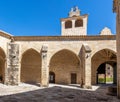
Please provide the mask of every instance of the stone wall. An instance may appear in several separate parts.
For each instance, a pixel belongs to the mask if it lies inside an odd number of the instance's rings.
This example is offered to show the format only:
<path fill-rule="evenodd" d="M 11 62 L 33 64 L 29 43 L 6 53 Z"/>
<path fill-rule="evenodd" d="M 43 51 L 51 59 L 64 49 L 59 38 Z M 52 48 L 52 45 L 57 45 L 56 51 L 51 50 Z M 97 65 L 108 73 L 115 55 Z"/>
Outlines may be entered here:
<path fill-rule="evenodd" d="M 6 42 L 0 46 L 4 48 L 3 52 L 6 52 L 3 56 L 1 55 L 4 60 L 3 61 L 3 66 L 0 67 L 4 67 L 5 72 L 4 83 L 10 85 L 16 85 L 20 83 L 18 82 L 33 82 L 40 83 L 42 87 L 43 86 L 48 86 L 49 82 L 49 72 L 52 71 L 56 74 L 56 83 L 66 84 L 70 84 L 71 82 L 71 73 L 76 73 L 77 77 L 77 84 L 81 84 L 83 80 L 83 84 L 90 85 L 92 79 L 90 74 L 91 72 L 91 68 L 90 61 L 93 56 L 99 51 L 104 49 L 108 49 L 112 51 L 116 52 L 116 48 L 115 44 L 116 44 L 115 36 L 114 35 L 108 36 L 95 36 L 91 37 L 83 36 L 79 36 L 55 37 L 12 37 L 14 38 L 14 42 L 10 42 L 10 39 L 4 38 Z M 83 60 L 83 56 L 85 58 L 86 54 L 81 53 L 81 50 L 83 45 L 87 45 L 90 47 L 91 51 L 90 56 L 91 56 L 90 60 Z M 45 45 L 47 45 L 47 50 L 43 51 L 45 50 L 43 49 Z M 85 77 L 89 72 L 89 75 L 87 78 Z M 3 45 L 5 46 L 6 45 L 8 47 L 3 47 Z M 6 58 L 7 62 L 4 62 Z M 90 67 L 89 71 L 88 73 L 87 71 Z M 93 69 L 96 67 L 92 67 Z M 83 65 L 81 64 L 86 63 Z M 95 73 L 95 70 L 94 72 L 91 73 Z"/>
<path fill-rule="evenodd" d="M 116 12 L 117 16 L 116 14 L 116 27 L 117 39 L 116 37 L 117 45 L 117 94 L 119 99 L 120 97 L 120 45 L 119 47 L 120 43 L 120 0 L 113 0 L 113 12 Z"/>
<path fill-rule="evenodd" d="M 21 81 L 20 79 L 21 82 L 32 83 L 41 83 L 41 60 L 40 53 L 39 53 L 33 49 L 30 49 L 28 50 L 23 54 L 21 64 L 21 71 L 20 76 L 21 74 Z"/>
<path fill-rule="evenodd" d="M 81 78 L 80 73 L 81 75 L 80 71 L 81 73 L 80 65 L 80 61 L 78 57 L 72 52 L 68 50 L 62 50 L 58 52 L 52 57 L 52 59 L 50 61 L 50 71 L 55 73 L 55 83 L 62 84 L 71 84 L 71 74 L 74 73 L 77 75 L 77 79 L 76 83 L 79 84 L 80 84 Z"/>
<path fill-rule="evenodd" d="M 6 71 L 5 74 L 6 72 L 5 78 L 6 76 L 5 80 L 5 84 L 10 85 L 18 85 L 19 81 L 18 79 L 19 75 L 19 69 L 20 71 L 19 65 L 20 67 L 19 62 L 19 45 L 14 43 L 8 43 L 8 48 L 7 63 Z"/>
<path fill-rule="evenodd" d="M 77 73 L 77 82 L 78 84 L 81 83 L 81 72 L 82 68 L 81 63 L 78 67 L 75 63 L 72 64 L 73 60 L 72 62 L 69 62 L 70 61 L 72 60 L 70 56 L 71 56 L 70 54 L 69 57 L 67 57 L 67 54 L 69 54 L 69 51 L 75 54 L 71 54 L 76 56 L 76 58 L 79 58 L 80 51 L 83 44 L 88 44 L 92 51 L 91 53 L 91 57 L 92 57 L 99 51 L 105 49 L 109 49 L 115 52 L 116 52 L 116 45 L 115 47 L 116 41 L 114 40 L 107 40 L 103 39 L 105 40 L 85 40 L 81 41 L 75 40 L 57 41 L 15 41 L 21 46 L 20 53 L 21 51 L 20 58 L 22 62 L 22 56 L 24 53 L 26 51 L 32 48 L 33 49 L 41 54 L 40 51 L 41 53 L 42 46 L 46 44 L 48 45 L 47 58 L 46 67 L 50 69 L 49 70 L 47 69 L 48 73 L 47 71 L 48 75 L 50 70 L 51 71 L 55 72 L 56 76 L 56 83 L 69 84 L 70 84 L 70 73 Z M 57 56 L 58 57 L 53 57 L 60 51 L 64 51 L 66 50 L 67 52 Z M 50 64 L 54 62 L 54 65 Z M 56 59 L 52 60 L 50 60 L 54 58 Z M 95 71 L 92 73 L 96 73 Z M 98 62 L 93 62 L 96 63 Z M 63 55 L 63 59 L 62 57 Z M 71 60 L 69 60 L 70 58 Z M 68 62 L 66 62 L 67 60 Z M 80 69 L 79 67 L 80 65 Z M 94 80 L 96 80 L 95 78 Z M 80 59 L 81 61 L 81 58 Z M 32 62 L 31 63 L 32 65 Z M 71 64 L 73 65 L 70 65 Z M 90 79 L 91 81 L 91 78 Z"/>

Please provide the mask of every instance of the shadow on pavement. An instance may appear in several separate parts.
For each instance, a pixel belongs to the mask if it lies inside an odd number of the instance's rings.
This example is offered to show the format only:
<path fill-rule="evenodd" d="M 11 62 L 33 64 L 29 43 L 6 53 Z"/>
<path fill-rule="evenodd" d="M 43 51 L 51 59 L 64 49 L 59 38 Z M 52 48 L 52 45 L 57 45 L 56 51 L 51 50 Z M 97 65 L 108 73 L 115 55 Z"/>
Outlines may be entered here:
<path fill-rule="evenodd" d="M 84 90 L 78 87 L 76 89 L 74 88 L 65 87 L 61 85 L 57 86 L 54 85 L 47 88 L 44 88 L 31 91 L 27 92 L 25 92 L 9 95 L 4 96 L 0 96 L 0 102 L 120 102 L 120 100 L 116 98 L 118 97 L 108 95 L 106 94 L 107 92 L 107 87 L 109 86 L 101 86 L 97 89 L 95 91 L 89 90 Z M 75 87 L 77 86 L 73 86 L 71 87 Z"/>

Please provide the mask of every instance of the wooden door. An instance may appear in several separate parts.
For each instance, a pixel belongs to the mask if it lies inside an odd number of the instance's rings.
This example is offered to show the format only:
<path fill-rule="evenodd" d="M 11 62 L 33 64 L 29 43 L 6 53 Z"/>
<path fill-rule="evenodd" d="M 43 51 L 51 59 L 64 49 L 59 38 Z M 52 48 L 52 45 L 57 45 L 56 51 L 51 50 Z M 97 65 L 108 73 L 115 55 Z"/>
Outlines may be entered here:
<path fill-rule="evenodd" d="M 71 84 L 76 84 L 77 82 L 77 74 L 75 73 L 71 73 Z"/>

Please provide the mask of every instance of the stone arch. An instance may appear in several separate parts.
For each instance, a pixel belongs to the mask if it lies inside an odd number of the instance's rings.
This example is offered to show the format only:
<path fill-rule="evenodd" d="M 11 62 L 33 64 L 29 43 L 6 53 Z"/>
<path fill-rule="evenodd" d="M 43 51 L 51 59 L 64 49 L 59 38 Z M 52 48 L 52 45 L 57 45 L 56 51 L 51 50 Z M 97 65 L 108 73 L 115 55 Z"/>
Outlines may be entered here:
<path fill-rule="evenodd" d="M 65 22 L 65 29 L 72 28 L 72 21 L 69 20 Z"/>
<path fill-rule="evenodd" d="M 41 54 L 39 53 L 35 50 L 31 48 L 32 49 L 29 49 L 23 53 L 21 63 L 21 82 L 30 83 L 40 83 L 41 81 Z"/>
<path fill-rule="evenodd" d="M 65 49 L 61 50 L 55 53 L 52 57 L 50 61 L 50 69 L 49 67 L 50 72 L 54 72 L 56 76 L 56 78 L 55 83 L 62 84 L 70 84 L 71 82 L 71 73 L 75 73 L 76 74 L 78 78 L 77 77 L 77 82 L 75 83 L 80 83 L 80 60 L 78 56 L 73 52 L 69 50 Z"/>
<path fill-rule="evenodd" d="M 91 57 L 93 58 L 95 55 L 97 53 L 103 50 L 108 50 L 114 54 L 116 55 L 116 50 L 108 46 L 109 48 L 104 47 L 106 48 L 101 48 L 97 49 L 93 52 Z"/>
<path fill-rule="evenodd" d="M 49 60 L 51 60 L 54 55 L 57 54 L 58 52 L 61 52 L 61 51 L 67 51 L 70 52 L 73 54 L 77 57 L 81 64 L 81 60 L 80 57 L 77 55 L 77 52 L 74 50 L 69 48 L 61 48 L 56 50 L 56 51 L 53 52 L 50 56 Z M 50 61 L 49 62 L 50 62 Z M 50 64 L 50 63 L 49 63 Z"/>
<path fill-rule="evenodd" d="M 96 84 L 97 83 L 96 81 L 97 75 L 96 77 L 98 67 L 102 64 L 105 63 L 112 62 L 116 62 L 116 54 L 113 50 L 107 49 L 103 49 L 101 50 L 100 50 L 93 55 L 91 61 L 92 75 L 92 84 Z"/>
<path fill-rule="evenodd" d="M 5 79 L 5 60 L 6 56 L 4 51 L 0 46 L 0 82 L 3 83 L 4 83 Z"/>
<path fill-rule="evenodd" d="M 31 50 L 29 49 L 34 50 L 39 53 L 40 53 L 40 50 L 33 47 L 27 47 L 29 48 L 22 49 L 21 54 L 21 61 L 24 54 L 25 53 L 27 52 L 25 51 Z"/>
<path fill-rule="evenodd" d="M 83 27 L 83 20 L 81 19 L 77 19 L 75 22 L 75 27 Z"/>

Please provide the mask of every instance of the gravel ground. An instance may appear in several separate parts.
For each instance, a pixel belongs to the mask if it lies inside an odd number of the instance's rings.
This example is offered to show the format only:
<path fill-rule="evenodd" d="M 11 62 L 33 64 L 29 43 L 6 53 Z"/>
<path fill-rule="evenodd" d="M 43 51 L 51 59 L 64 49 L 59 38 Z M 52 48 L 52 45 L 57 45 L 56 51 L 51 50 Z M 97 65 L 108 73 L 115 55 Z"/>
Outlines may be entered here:
<path fill-rule="evenodd" d="M 109 86 L 93 86 L 92 89 L 87 90 L 83 89 L 76 85 L 71 85 L 67 86 L 63 85 L 49 84 L 51 85 L 47 88 L 42 88 L 37 85 L 23 84 L 18 85 L 20 86 L 8 86 L 1 84 L 0 85 L 0 102 L 120 102 L 120 100 L 115 96 L 113 96 L 107 95 L 107 87 Z"/>

